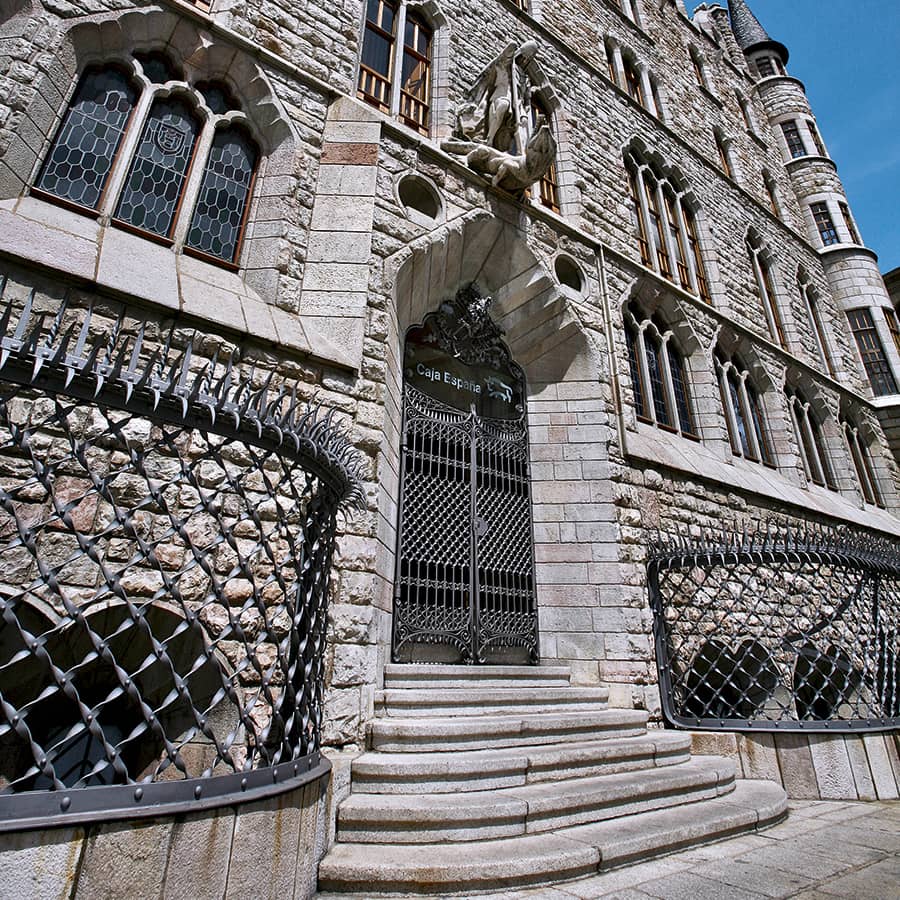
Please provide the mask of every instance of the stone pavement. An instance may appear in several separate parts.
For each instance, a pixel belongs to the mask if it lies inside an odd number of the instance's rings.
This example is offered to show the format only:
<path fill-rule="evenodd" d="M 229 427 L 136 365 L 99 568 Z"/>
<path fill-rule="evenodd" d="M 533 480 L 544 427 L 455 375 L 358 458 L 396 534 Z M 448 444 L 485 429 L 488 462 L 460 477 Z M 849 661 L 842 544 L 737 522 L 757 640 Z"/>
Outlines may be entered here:
<path fill-rule="evenodd" d="M 763 898 L 795 898 L 801 900 L 848 898 L 855 900 L 900 900 L 900 802 L 790 801 L 791 814 L 785 822 L 758 834 L 743 836 L 554 887 L 470 896 L 468 900 L 592 900 L 599 898 L 626 900 L 759 900 Z"/>

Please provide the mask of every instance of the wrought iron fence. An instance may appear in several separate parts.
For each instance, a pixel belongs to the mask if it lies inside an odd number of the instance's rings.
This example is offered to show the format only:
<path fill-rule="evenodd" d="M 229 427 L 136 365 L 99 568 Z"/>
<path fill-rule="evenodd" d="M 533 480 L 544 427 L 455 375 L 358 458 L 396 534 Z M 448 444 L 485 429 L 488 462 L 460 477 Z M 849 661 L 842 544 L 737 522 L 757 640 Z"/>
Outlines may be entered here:
<path fill-rule="evenodd" d="M 650 549 L 648 571 L 663 711 L 667 720 L 675 726 L 693 729 L 795 731 L 883 730 L 900 726 L 900 548 L 885 540 L 815 529 L 799 530 L 772 524 L 754 534 L 728 532 L 711 537 L 659 536 Z"/>
<path fill-rule="evenodd" d="M 161 803 L 215 805 L 236 796 L 273 792 L 328 766 L 319 758 L 327 586 L 339 507 L 362 502 L 357 456 L 331 418 L 298 397 L 298 387 L 243 367 L 237 351 L 203 360 L 192 357 L 192 334 L 163 333 L 115 304 L 76 303 L 68 294 L 55 302 L 3 279 L 0 352 L 0 830 L 45 817 L 136 815 Z"/>

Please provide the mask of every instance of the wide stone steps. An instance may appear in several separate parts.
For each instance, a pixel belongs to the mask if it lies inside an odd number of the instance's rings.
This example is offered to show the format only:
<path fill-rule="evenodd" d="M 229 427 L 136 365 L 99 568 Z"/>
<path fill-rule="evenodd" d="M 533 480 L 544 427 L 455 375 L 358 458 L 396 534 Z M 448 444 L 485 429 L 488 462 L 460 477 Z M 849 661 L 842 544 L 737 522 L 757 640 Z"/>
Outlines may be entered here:
<path fill-rule="evenodd" d="M 470 895 L 482 891 L 560 882 L 634 860 L 775 823 L 786 811 L 786 797 L 781 787 L 764 782 L 736 781 L 733 763 L 717 757 L 691 758 L 689 738 L 684 734 L 647 729 L 647 712 L 606 708 L 607 692 L 601 688 L 572 688 L 567 669 L 534 667 L 389 666 L 369 735 L 369 750 L 351 765 L 351 793 L 338 810 L 337 842 L 320 864 L 320 889 L 356 897 L 434 894 Z"/>
<path fill-rule="evenodd" d="M 498 665 L 480 666 L 387 664 L 384 670 L 384 690 L 426 688 L 440 689 L 447 688 L 481 689 L 498 688 L 506 689 L 540 687 L 570 687 L 570 668 L 558 666 L 526 666 Z M 478 676 L 473 680 L 473 670 Z"/>
<path fill-rule="evenodd" d="M 366 753 L 354 760 L 352 767 L 353 793 L 401 794 L 420 793 L 437 794 L 516 787 L 531 783 L 587 777 L 673 765 L 690 760 L 691 736 L 679 732 L 653 731 L 638 737 L 577 742 L 563 744 L 452 753 Z"/>
<path fill-rule="evenodd" d="M 377 693 L 375 700 L 376 714 L 392 717 L 412 717 L 510 715 L 541 715 L 561 712 L 598 711 L 606 706 L 609 694 L 608 687 L 582 688 L 537 686 L 509 688 L 469 688 L 464 691 L 443 686 L 430 689 L 389 689 Z"/>
<path fill-rule="evenodd" d="M 560 882 L 597 873 L 607 868 L 668 853 L 710 840 L 717 840 L 778 822 L 787 804 L 783 790 L 773 783 L 744 781 L 726 796 L 692 804 L 540 834 L 471 843 L 383 844 L 374 849 L 370 844 L 338 843 L 319 866 L 319 889 L 328 892 L 351 892 L 351 896 L 372 898 L 397 894 L 456 894 L 467 897 L 476 892 Z"/>
<path fill-rule="evenodd" d="M 710 758 L 665 768 L 556 782 L 539 783 L 508 789 L 429 796 L 353 794 L 342 804 L 338 820 L 340 841 L 366 843 L 421 843 L 475 841 L 543 832 L 716 797 L 734 789 L 735 768 L 730 760 Z"/>
<path fill-rule="evenodd" d="M 642 735 L 646 732 L 647 713 L 643 711 L 598 709 L 582 711 L 545 714 L 450 717 L 429 718 L 421 717 L 375 719 L 371 725 L 370 742 L 372 749 L 384 752 L 444 752 L 559 743 L 601 738 L 619 738 Z"/>

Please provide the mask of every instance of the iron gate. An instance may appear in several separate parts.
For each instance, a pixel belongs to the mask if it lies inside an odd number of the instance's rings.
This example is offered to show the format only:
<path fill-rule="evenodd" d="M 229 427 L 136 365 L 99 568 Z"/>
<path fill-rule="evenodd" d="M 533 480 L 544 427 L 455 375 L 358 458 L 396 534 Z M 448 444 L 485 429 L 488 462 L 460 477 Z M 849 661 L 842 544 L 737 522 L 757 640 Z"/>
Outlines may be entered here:
<path fill-rule="evenodd" d="M 490 653 L 504 647 L 523 648 L 534 663 L 538 654 L 527 430 L 524 406 L 524 377 L 499 339 L 500 331 L 487 314 L 488 301 L 470 287 L 408 333 L 405 359 L 404 418 L 401 454 L 401 500 L 395 592 L 393 654 L 397 662 L 422 658 L 423 645 L 450 647 L 466 663 L 485 663 Z"/>

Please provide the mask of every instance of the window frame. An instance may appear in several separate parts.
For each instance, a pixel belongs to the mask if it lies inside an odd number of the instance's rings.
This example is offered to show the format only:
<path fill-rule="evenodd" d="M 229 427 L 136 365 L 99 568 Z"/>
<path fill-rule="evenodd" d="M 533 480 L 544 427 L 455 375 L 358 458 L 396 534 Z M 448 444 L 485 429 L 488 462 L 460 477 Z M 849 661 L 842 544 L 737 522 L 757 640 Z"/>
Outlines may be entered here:
<path fill-rule="evenodd" d="M 872 462 L 868 443 L 864 441 L 855 423 L 848 417 L 842 416 L 840 422 L 841 428 L 847 442 L 848 449 L 856 472 L 858 484 L 863 497 L 864 503 L 882 508 L 886 506 L 883 493 Z"/>
<path fill-rule="evenodd" d="M 772 276 L 772 266 L 767 257 L 767 252 L 761 242 L 757 242 L 748 236 L 746 243 L 757 287 L 757 293 L 762 303 L 765 317 L 768 325 L 770 337 L 779 343 L 782 348 L 787 349 L 787 343 L 784 325 L 778 303 L 778 297 Z"/>
<path fill-rule="evenodd" d="M 822 364 L 832 378 L 836 378 L 836 373 L 831 346 L 818 302 L 818 293 L 807 277 L 803 273 L 798 273 L 797 282 L 798 290 L 804 302 L 816 342 L 819 357 Z"/>
<path fill-rule="evenodd" d="M 370 20 L 368 11 L 371 0 L 364 4 L 356 83 L 356 97 L 383 113 L 401 121 L 408 127 L 427 137 L 431 135 L 433 129 L 434 97 L 435 44 L 438 26 L 428 18 L 421 6 L 413 0 L 377 0 L 379 17 L 377 22 Z M 404 78 L 404 65 L 408 54 L 426 65 L 427 88 L 425 101 L 407 91 Z M 389 73 L 377 72 L 363 62 L 366 49 L 366 38 L 369 32 L 388 42 Z M 426 53 L 422 54 L 417 48 L 410 48 L 406 41 L 407 24 L 411 17 L 415 19 L 418 27 L 428 34 Z M 403 112 L 404 94 L 424 110 L 424 124 Z M 373 93 L 363 86 L 364 75 L 374 78 L 384 86 L 383 96 Z M 393 9 L 392 32 L 387 32 L 381 25 L 385 5 Z"/>
<path fill-rule="evenodd" d="M 870 309 L 866 306 L 846 311 L 847 318 L 874 397 L 889 396 L 898 393 L 897 380 L 886 353 Z"/>
<path fill-rule="evenodd" d="M 636 223 L 636 235 L 642 263 L 662 277 L 708 303 L 712 302 L 707 274 L 699 238 L 695 213 L 685 201 L 685 192 L 677 187 L 669 177 L 662 176 L 633 152 L 629 152 L 624 159 L 633 213 Z"/>
<path fill-rule="evenodd" d="M 837 491 L 838 487 L 834 475 L 834 468 L 830 457 L 822 430 L 822 425 L 812 410 L 811 405 L 801 392 L 790 387 L 786 387 L 785 392 L 795 436 L 804 470 L 809 481 L 832 491 Z"/>
<path fill-rule="evenodd" d="M 800 131 L 798 121 L 794 119 L 790 119 L 779 123 L 788 151 L 790 159 L 797 159 L 811 155 Z"/>
<path fill-rule="evenodd" d="M 737 356 L 725 352 L 718 346 L 713 353 L 713 362 L 732 455 L 775 469 L 776 465 L 771 437 L 760 393 L 754 384 L 748 369 Z"/>
<path fill-rule="evenodd" d="M 197 85 L 217 86 L 234 101 L 233 91 L 224 82 L 204 76 L 190 82 L 182 79 L 157 82 L 143 74 L 141 57 L 161 56 L 182 77 L 185 73 L 172 63 L 167 53 L 153 50 L 132 55 L 127 63 L 120 59 L 87 64 L 76 79 L 55 132 L 48 145 L 28 192 L 35 197 L 92 218 L 108 222 L 110 226 L 231 271 L 238 271 L 257 180 L 264 155 L 248 117 L 240 110 L 228 109 L 221 113 L 213 112 Z M 46 165 L 66 124 L 69 112 L 87 72 L 113 69 L 127 76 L 138 93 L 126 122 L 96 206 L 92 208 L 71 201 L 38 186 Z M 121 218 L 118 213 L 128 180 L 156 103 L 172 100 L 183 103 L 197 123 L 196 137 L 172 213 L 171 222 L 166 234 L 162 235 Z M 220 129 L 241 129 L 256 153 L 245 197 L 245 204 L 233 257 L 227 259 L 188 246 L 187 241 L 195 216 L 215 139 Z"/>
<path fill-rule="evenodd" d="M 840 235 L 828 204 L 826 201 L 816 201 L 809 204 L 810 213 L 823 246 L 827 247 L 842 243 Z"/>
<path fill-rule="evenodd" d="M 623 309 L 627 352 L 635 406 L 636 417 L 639 421 L 697 442 L 701 441 L 694 404 L 692 387 L 685 355 L 678 345 L 671 328 L 667 327 L 658 314 L 647 316 L 630 300 Z M 651 364 L 651 356 L 655 361 L 655 366 Z"/>

